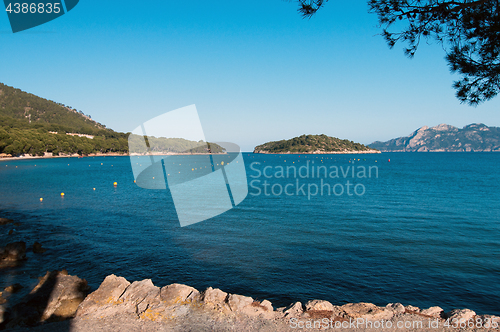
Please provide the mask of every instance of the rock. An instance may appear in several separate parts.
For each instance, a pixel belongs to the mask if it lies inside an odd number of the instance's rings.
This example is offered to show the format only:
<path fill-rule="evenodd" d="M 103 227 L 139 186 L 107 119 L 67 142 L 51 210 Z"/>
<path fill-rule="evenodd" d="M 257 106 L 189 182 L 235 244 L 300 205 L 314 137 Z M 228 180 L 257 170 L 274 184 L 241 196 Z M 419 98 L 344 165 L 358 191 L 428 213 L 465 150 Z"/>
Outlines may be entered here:
<path fill-rule="evenodd" d="M 126 288 L 125 292 L 121 295 L 120 299 L 126 304 L 132 305 L 135 309 L 135 313 L 138 315 L 147 310 L 150 305 L 160 303 L 160 288 L 154 285 L 151 279 L 146 279 L 141 281 L 136 281 Z"/>
<path fill-rule="evenodd" d="M 252 298 L 250 297 L 234 294 L 230 294 L 227 301 L 231 311 L 242 311 L 245 307 L 250 305 L 254 302 Z"/>
<path fill-rule="evenodd" d="M 47 249 L 41 247 L 43 246 L 38 242 L 35 242 L 33 245 L 33 253 L 42 253 L 46 252 Z"/>
<path fill-rule="evenodd" d="M 394 314 L 392 310 L 385 308 L 381 308 L 371 303 L 350 303 L 340 307 L 347 315 L 353 318 L 363 318 L 367 320 L 383 320 L 381 319 L 387 320 L 392 318 Z"/>
<path fill-rule="evenodd" d="M 0 305 L 3 304 L 4 304 L 8 301 L 3 297 L 3 292 L 0 292 Z"/>
<path fill-rule="evenodd" d="M 160 295 L 160 299 L 168 304 L 185 304 L 183 303 L 198 301 L 200 297 L 199 291 L 192 287 L 181 284 L 175 283 L 161 288 Z"/>
<path fill-rule="evenodd" d="M 405 311 L 409 313 L 420 313 L 421 309 L 418 307 L 410 305 L 409 305 L 405 307 Z"/>
<path fill-rule="evenodd" d="M 296 302 L 283 310 L 284 316 L 285 317 L 295 318 L 301 316 L 303 313 L 303 307 L 301 303 L 302 302 Z"/>
<path fill-rule="evenodd" d="M 13 220 L 6 218 L 0 218 L 0 225 L 6 225 L 14 222 Z"/>
<path fill-rule="evenodd" d="M 308 302 L 307 302 L 305 306 L 307 311 L 331 311 L 333 312 L 334 307 L 330 302 L 321 300 L 312 300 Z"/>
<path fill-rule="evenodd" d="M 118 277 L 113 274 L 106 277 L 97 290 L 88 295 L 85 299 L 79 306 L 76 315 L 77 317 L 92 314 L 99 316 L 112 316 L 111 310 L 106 309 L 115 308 L 116 310 L 116 305 L 124 302 L 119 300 L 121 296 L 130 284 L 124 277 Z"/>
<path fill-rule="evenodd" d="M 274 311 L 274 309 L 271 302 L 267 300 L 263 300 L 260 304 L 261 306 L 265 308 L 265 310 L 270 311 Z"/>
<path fill-rule="evenodd" d="M 228 294 L 219 289 L 213 289 L 212 287 L 208 287 L 203 294 L 203 302 L 209 304 L 221 305 L 224 304 Z"/>
<path fill-rule="evenodd" d="M 9 229 L 8 235 L 12 235 L 14 231 L 12 228 L 10 231 Z"/>
<path fill-rule="evenodd" d="M 444 312 L 443 309 L 437 306 L 435 306 L 427 309 L 423 310 L 420 311 L 420 314 L 436 318 L 442 318 Z"/>
<path fill-rule="evenodd" d="M 24 260 L 26 257 L 26 243 L 22 241 L 18 242 L 15 242 L 7 244 L 4 249 L 0 251 L 2 260 L 11 261 L 17 261 Z"/>
<path fill-rule="evenodd" d="M 78 306 L 83 300 L 87 294 L 89 288 L 86 281 L 75 276 L 68 275 L 67 271 L 57 271 L 47 272 L 45 276 L 41 277 L 39 282 L 30 293 L 21 299 L 13 308 L 12 320 L 6 326 L 11 327 L 17 325 L 25 325 L 32 326 L 42 322 L 51 321 L 59 321 L 74 317 Z"/>
<path fill-rule="evenodd" d="M 10 293 L 16 293 L 20 290 L 24 288 L 23 286 L 18 283 L 11 285 L 5 288 L 4 291 Z"/>
<path fill-rule="evenodd" d="M 477 314 L 473 311 L 468 309 L 454 309 L 445 316 L 450 319 L 450 323 L 451 321 L 452 323 L 453 319 L 457 319 L 458 322 L 463 321 L 468 321 L 468 320 L 473 318 Z"/>
<path fill-rule="evenodd" d="M 405 307 L 400 303 L 391 303 L 387 305 L 386 308 L 393 311 L 395 315 L 396 314 L 401 314 L 405 313 Z"/>

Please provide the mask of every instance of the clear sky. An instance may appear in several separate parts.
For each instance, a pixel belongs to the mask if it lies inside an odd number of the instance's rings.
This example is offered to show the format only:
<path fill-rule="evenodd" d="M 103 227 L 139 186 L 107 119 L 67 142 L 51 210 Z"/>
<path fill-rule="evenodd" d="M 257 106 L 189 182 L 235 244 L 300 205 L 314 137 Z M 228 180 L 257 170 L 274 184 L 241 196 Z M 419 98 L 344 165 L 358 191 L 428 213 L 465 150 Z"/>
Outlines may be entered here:
<path fill-rule="evenodd" d="M 378 32 L 376 16 L 367 12 L 368 8 L 365 0 L 331 1 L 313 19 L 302 19 L 298 13 L 296 3 L 278 0 L 154 1 L 81 0 L 75 8 L 62 17 L 38 27 L 15 34 L 11 32 L 6 13 L 0 14 L 0 82 L 73 107 L 115 130 L 128 132 L 144 122 L 165 112 L 196 103 L 206 139 L 213 141 L 229 141 L 239 144 L 245 152 L 266 141 L 286 139 L 303 134 L 324 134 L 368 144 L 376 140 L 384 140 L 407 135 L 421 126 L 445 123 L 460 127 L 479 121 L 490 126 L 500 126 L 500 96 L 475 108 L 459 104 L 451 86 L 455 76 L 450 74 L 440 45 L 422 45 L 414 59 L 405 58 L 401 44 L 390 50 Z"/>

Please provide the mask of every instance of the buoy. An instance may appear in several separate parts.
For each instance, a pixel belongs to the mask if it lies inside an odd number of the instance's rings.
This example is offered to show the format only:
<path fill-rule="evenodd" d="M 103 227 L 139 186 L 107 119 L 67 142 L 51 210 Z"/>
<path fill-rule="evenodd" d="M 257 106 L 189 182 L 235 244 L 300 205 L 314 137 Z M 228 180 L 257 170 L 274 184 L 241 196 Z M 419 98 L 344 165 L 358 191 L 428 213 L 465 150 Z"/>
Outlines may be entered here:
<path fill-rule="evenodd" d="M 40 202 L 44 201 L 43 200 L 43 198 L 40 198 Z"/>
<path fill-rule="evenodd" d="M 97 188 L 93 188 L 94 192 L 96 189 Z"/>
<path fill-rule="evenodd" d="M 222 160 L 221 165 L 224 165 L 224 162 Z M 264 160 L 264 162 L 265 162 L 265 161 Z"/>
<path fill-rule="evenodd" d="M 136 183 L 136 180 L 134 180 L 134 183 Z"/>
<path fill-rule="evenodd" d="M 388 162 L 390 162 L 390 159 L 388 159 Z"/>
<path fill-rule="evenodd" d="M 61 196 L 64 196 L 66 194 L 62 193 L 61 192 Z"/>
<path fill-rule="evenodd" d="M 114 182 L 114 186 L 117 186 L 117 182 Z"/>

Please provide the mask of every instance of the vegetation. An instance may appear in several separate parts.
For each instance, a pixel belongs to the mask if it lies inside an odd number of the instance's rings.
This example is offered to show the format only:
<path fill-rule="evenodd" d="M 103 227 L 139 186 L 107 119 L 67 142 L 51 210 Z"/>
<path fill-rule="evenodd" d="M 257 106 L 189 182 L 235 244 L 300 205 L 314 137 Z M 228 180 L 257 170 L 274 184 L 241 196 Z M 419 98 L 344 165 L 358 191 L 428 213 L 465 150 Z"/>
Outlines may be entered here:
<path fill-rule="evenodd" d="M 67 154 L 73 154 L 86 155 L 94 153 L 129 153 L 129 134 L 116 132 L 93 120 L 82 112 L 62 104 L 47 100 L 0 83 L 0 153 L 15 156 L 26 154 L 37 156 L 42 156 L 49 152 L 54 155 Z M 149 151 L 159 153 L 224 153 L 224 148 L 211 142 L 209 145 L 177 138 L 164 138 L 148 137 Z M 144 140 L 141 136 L 133 135 L 130 140 L 131 152 L 144 153 Z M 68 133 L 94 136 L 91 138 L 68 135 Z"/>
<path fill-rule="evenodd" d="M 16 156 L 23 154 L 37 155 L 42 156 L 46 152 L 56 154 L 81 154 L 117 152 L 124 153 L 128 152 L 127 134 L 115 132 L 94 121 L 90 117 L 70 107 L 47 100 L 0 83 L 0 153 Z M 66 135 L 66 133 L 93 135 L 93 139 L 82 137 Z"/>
<path fill-rule="evenodd" d="M 129 140 L 130 153 L 144 154 L 148 151 L 154 153 L 222 153 L 226 150 L 219 145 L 212 143 L 208 143 L 200 141 L 198 142 L 187 140 L 180 138 L 169 138 L 149 136 L 147 138 L 147 143 L 150 147 L 147 147 L 143 136 L 131 134 Z"/>
<path fill-rule="evenodd" d="M 254 152 L 259 153 L 313 153 L 344 152 L 356 152 L 371 151 L 373 150 L 364 145 L 346 139 L 342 140 L 338 138 L 331 137 L 324 135 L 304 135 L 287 140 L 276 141 L 263 144 L 256 147 Z"/>
<path fill-rule="evenodd" d="M 462 102 L 475 105 L 492 98 L 500 92 L 500 4 L 498 0 L 368 0 L 370 12 L 377 15 L 383 36 L 391 48 L 399 41 L 408 45 L 405 49 L 405 55 L 413 57 L 422 39 L 428 41 L 433 39 L 440 43 L 446 53 L 446 59 L 452 72 L 458 73 L 462 78 L 454 83 L 457 98 Z M 305 17 L 310 17 L 325 5 L 328 0 L 296 0 L 299 4 L 299 12 Z M 388 31 L 395 27 L 395 31 Z"/>

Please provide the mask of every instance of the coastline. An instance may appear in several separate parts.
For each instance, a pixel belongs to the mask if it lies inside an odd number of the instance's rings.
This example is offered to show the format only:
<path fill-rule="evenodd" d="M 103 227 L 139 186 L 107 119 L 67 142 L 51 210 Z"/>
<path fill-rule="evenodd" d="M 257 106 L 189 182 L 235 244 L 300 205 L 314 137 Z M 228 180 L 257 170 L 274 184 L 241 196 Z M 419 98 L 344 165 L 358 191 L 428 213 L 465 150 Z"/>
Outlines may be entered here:
<path fill-rule="evenodd" d="M 38 279 L 38 284 L 32 289 L 26 285 L 13 284 L 0 291 L 0 329 L 13 329 L 17 331 L 85 331 L 94 330 L 111 331 L 253 331 L 278 332 L 302 330 L 313 331 L 335 330 L 340 331 L 458 331 L 499 331 L 500 317 L 486 314 L 479 314 L 469 309 L 455 309 L 447 311 L 437 306 L 423 308 L 401 303 L 391 303 L 380 306 L 367 302 L 338 304 L 319 299 L 310 300 L 304 303 L 296 301 L 284 307 L 276 307 L 267 299 L 254 298 L 251 294 L 233 294 L 217 288 L 209 287 L 202 291 L 187 285 L 174 283 L 160 287 L 153 284 L 152 280 L 129 281 L 113 274 L 106 276 L 97 289 L 91 290 L 83 277 L 69 274 L 67 270 L 49 271 Z M 47 249 L 37 242 L 28 248 L 23 241 L 9 243 L 0 250 L 0 269 L 13 269 L 21 265 L 30 264 L 34 256 L 26 256 L 26 251 L 32 251 L 34 255 L 43 255 Z M 0 217 L 0 226 L 15 225 L 16 221 Z M 40 274 L 44 271 L 44 267 L 39 267 Z"/>
<path fill-rule="evenodd" d="M 367 151 L 353 151 L 333 152 L 325 152 L 321 151 L 307 152 L 281 152 L 277 153 L 264 151 L 260 150 L 254 150 L 253 154 L 296 154 L 300 155 L 311 154 L 379 154 L 382 152 L 377 150 Z"/>

